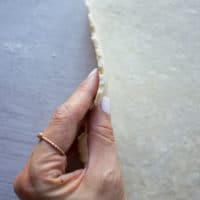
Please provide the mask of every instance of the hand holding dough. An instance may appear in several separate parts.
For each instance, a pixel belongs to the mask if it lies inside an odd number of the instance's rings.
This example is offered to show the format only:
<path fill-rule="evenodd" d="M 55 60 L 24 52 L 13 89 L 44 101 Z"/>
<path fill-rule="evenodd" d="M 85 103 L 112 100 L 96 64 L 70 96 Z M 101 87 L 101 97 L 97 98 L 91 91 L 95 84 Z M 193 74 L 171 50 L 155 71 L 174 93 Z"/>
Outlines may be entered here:
<path fill-rule="evenodd" d="M 55 147 L 44 140 L 42 140 L 37 144 L 24 169 L 16 179 L 15 184 L 15 190 L 21 200 L 80 200 L 84 199 L 91 200 L 109 200 L 113 199 L 118 200 L 125 200 L 125 193 L 119 164 L 109 112 L 108 111 L 109 105 L 105 106 L 110 102 L 102 100 L 102 106 L 95 106 L 90 112 L 88 120 L 88 141 L 89 159 L 87 165 L 82 168 L 79 167 L 69 172 L 68 170 L 78 157 L 77 153 L 73 147 L 76 140 L 78 127 L 80 123 L 88 112 L 98 89 L 98 75 L 97 70 L 94 70 L 86 80 L 81 84 L 77 90 L 64 104 L 60 106 L 54 114 L 48 127 L 44 132 L 44 136 L 59 147 L 62 151 L 66 152 L 66 156 L 61 155 L 59 151 Z M 74 152 L 71 158 L 70 154 L 72 151 Z"/>

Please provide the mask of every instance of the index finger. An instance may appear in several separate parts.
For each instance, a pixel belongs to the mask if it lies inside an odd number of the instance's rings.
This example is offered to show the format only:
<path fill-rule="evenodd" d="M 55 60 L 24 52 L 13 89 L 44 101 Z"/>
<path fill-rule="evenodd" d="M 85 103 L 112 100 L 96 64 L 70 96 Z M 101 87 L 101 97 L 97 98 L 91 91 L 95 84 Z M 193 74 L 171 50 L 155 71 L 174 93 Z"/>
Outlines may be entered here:
<path fill-rule="evenodd" d="M 60 147 L 64 152 L 67 152 L 72 144 L 76 136 L 76 134 L 79 123 L 83 118 L 92 104 L 98 88 L 98 76 L 97 69 L 94 69 L 90 74 L 86 80 L 82 82 L 76 91 L 65 103 L 61 105 L 53 115 L 53 116 L 49 125 L 45 131 L 44 130 L 44 135 L 50 140 Z"/>

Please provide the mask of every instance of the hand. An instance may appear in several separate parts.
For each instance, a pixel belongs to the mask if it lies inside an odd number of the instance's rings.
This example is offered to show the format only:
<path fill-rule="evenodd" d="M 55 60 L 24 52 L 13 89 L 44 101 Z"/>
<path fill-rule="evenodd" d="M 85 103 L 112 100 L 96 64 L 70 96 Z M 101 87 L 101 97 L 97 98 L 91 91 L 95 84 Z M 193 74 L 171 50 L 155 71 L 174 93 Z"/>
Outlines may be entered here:
<path fill-rule="evenodd" d="M 125 200 L 125 193 L 114 139 L 109 112 L 109 100 L 105 96 L 100 106 L 95 106 L 90 112 L 89 109 L 97 92 L 98 84 L 98 75 L 97 70 L 93 70 L 87 79 L 81 84 L 77 90 L 64 104 L 60 106 L 54 114 L 47 128 L 44 132 L 45 136 L 60 147 L 66 154 L 66 156 L 61 155 L 58 151 L 45 141 L 43 140 L 37 144 L 24 169 L 17 177 L 14 184 L 14 189 L 20 199 L 25 200 Z M 87 164 L 81 168 L 80 162 L 77 162 L 77 157 L 76 139 L 81 127 L 81 123 L 87 114 L 88 123 L 88 143 L 89 159 Z"/>

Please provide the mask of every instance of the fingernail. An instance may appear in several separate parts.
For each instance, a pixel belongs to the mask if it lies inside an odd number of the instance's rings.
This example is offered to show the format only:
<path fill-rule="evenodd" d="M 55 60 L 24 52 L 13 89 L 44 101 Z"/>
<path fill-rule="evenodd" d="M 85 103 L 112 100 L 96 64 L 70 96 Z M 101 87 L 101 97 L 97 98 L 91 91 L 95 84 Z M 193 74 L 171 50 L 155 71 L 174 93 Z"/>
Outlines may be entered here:
<path fill-rule="evenodd" d="M 101 107 L 102 111 L 108 114 L 109 116 L 110 114 L 110 98 L 106 96 L 104 96 L 101 101 Z"/>
<path fill-rule="evenodd" d="M 88 76 L 88 78 L 90 78 L 94 76 L 97 70 L 97 68 L 95 68 L 95 70 L 94 68 Z"/>

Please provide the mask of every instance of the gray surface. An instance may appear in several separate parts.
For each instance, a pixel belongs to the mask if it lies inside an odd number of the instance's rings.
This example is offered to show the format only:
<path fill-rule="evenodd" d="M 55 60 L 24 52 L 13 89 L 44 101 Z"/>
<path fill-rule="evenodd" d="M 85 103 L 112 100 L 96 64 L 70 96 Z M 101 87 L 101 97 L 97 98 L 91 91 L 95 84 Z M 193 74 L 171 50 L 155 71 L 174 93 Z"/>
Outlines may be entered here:
<path fill-rule="evenodd" d="M 92 45 L 90 41 L 87 17 L 87 13 L 82 0 L 61 0 L 57 1 L 53 0 L 14 0 L 0 0 L 0 199 L 5 200 L 17 199 L 13 193 L 12 184 L 14 178 L 24 165 L 36 141 L 35 135 L 46 127 L 53 111 L 57 106 L 64 101 L 86 75 L 95 65 L 95 59 Z"/>

